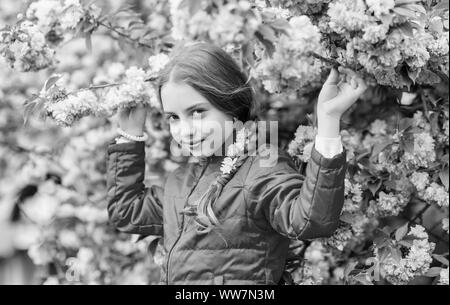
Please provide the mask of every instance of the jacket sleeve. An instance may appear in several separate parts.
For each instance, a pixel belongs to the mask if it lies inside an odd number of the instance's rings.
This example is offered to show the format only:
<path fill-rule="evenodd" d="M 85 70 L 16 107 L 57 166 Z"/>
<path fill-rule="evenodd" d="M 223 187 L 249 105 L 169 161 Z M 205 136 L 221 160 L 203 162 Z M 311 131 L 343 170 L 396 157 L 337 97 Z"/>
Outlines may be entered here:
<path fill-rule="evenodd" d="M 346 150 L 330 158 L 326 158 L 318 152 L 313 144 L 311 156 L 306 167 L 306 176 L 298 172 L 290 156 L 286 153 L 279 154 L 277 164 L 271 168 L 259 169 L 252 179 L 251 185 L 247 188 L 254 204 L 259 205 L 266 219 L 274 230 L 284 236 L 300 240 L 331 236 L 338 226 L 340 214 L 344 203 L 344 180 L 347 167 Z"/>
<path fill-rule="evenodd" d="M 133 234 L 154 235 L 162 236 L 163 232 L 162 206 L 163 190 L 161 187 L 154 185 L 150 187 L 145 187 L 144 183 L 145 165 L 145 150 L 143 142 L 132 142 L 116 144 L 112 140 L 107 147 L 107 197 L 108 205 L 107 207 L 110 220 L 120 231 Z"/>

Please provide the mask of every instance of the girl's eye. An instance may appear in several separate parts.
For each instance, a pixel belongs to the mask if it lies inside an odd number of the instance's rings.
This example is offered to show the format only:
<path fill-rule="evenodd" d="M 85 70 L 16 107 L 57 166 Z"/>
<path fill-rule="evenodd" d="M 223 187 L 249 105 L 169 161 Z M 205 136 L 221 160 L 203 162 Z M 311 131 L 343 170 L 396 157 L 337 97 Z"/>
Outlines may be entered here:
<path fill-rule="evenodd" d="M 193 116 L 199 118 L 203 115 L 201 114 L 205 112 L 205 110 L 201 109 L 196 109 L 198 110 L 194 110 L 192 113 Z"/>
<path fill-rule="evenodd" d="M 166 118 L 169 122 L 174 122 L 172 121 L 176 120 L 176 116 L 172 115 L 168 115 Z"/>

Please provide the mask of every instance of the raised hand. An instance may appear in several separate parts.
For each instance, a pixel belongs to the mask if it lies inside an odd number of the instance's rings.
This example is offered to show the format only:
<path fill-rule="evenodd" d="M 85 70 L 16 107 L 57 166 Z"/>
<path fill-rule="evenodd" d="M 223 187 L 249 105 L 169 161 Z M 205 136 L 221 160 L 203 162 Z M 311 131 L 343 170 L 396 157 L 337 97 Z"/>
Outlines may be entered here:
<path fill-rule="evenodd" d="M 354 104 L 367 88 L 366 83 L 351 70 L 340 67 L 338 70 L 332 69 L 326 81 L 323 86 L 318 98 L 317 110 L 318 130 L 318 136 L 333 138 L 339 136 L 340 126 L 340 119 L 343 113 Z"/>
<path fill-rule="evenodd" d="M 332 69 L 326 81 L 323 86 L 318 99 L 318 114 L 322 114 L 336 118 L 340 118 L 344 112 L 354 104 L 366 89 L 367 87 L 363 79 L 356 75 L 356 73 L 348 69 L 339 66 L 338 70 Z"/>
<path fill-rule="evenodd" d="M 131 108 L 126 108 L 119 110 L 118 115 L 118 119 L 119 127 L 123 130 L 131 135 L 136 136 L 141 136 L 144 132 L 145 122 L 147 114 L 147 109 L 143 104 L 139 104 L 135 107 Z"/>

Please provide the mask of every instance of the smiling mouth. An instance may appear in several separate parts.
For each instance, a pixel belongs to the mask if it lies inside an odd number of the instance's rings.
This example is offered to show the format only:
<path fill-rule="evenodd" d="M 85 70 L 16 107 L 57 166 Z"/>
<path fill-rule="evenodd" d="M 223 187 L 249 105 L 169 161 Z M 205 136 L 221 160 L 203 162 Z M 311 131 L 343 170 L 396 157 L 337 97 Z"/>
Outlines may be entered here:
<path fill-rule="evenodd" d="M 195 147 L 202 143 L 206 138 L 206 137 L 201 140 L 193 142 L 184 142 L 182 143 L 190 147 Z"/>

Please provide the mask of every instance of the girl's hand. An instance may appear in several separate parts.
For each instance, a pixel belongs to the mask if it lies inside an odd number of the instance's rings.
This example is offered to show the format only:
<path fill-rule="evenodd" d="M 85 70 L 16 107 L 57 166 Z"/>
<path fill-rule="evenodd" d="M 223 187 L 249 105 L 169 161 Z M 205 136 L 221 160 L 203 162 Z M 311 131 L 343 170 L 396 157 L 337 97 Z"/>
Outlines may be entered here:
<path fill-rule="evenodd" d="M 119 127 L 127 133 L 134 136 L 141 136 L 144 132 L 145 122 L 147 114 L 147 109 L 143 104 L 139 104 L 135 107 L 131 108 L 124 108 L 119 110 L 118 115 L 118 119 Z"/>
<path fill-rule="evenodd" d="M 318 99 L 318 115 L 324 115 L 330 117 L 339 119 L 345 111 L 353 105 L 367 88 L 365 82 L 352 71 L 339 66 L 339 73 L 334 69 L 332 69 L 326 81 L 323 86 Z"/>
<path fill-rule="evenodd" d="M 339 72 L 334 69 L 331 70 L 328 78 L 324 84 L 318 98 L 317 111 L 318 136 L 332 138 L 338 137 L 340 132 L 340 119 L 343 113 L 354 104 L 366 89 L 367 87 L 363 80 L 359 77 L 351 70 L 339 67 Z"/>

